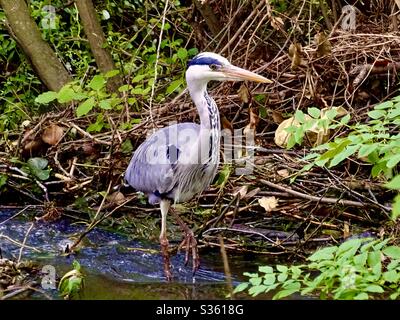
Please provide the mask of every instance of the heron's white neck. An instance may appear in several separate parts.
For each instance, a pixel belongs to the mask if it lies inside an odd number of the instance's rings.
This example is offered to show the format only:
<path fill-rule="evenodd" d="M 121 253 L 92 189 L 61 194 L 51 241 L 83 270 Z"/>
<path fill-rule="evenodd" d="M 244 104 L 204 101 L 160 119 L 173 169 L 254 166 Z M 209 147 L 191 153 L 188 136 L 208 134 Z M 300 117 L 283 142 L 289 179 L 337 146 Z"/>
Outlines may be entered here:
<path fill-rule="evenodd" d="M 219 111 L 214 100 L 208 95 L 207 88 L 207 81 L 192 81 L 187 84 L 192 99 L 197 108 L 200 118 L 200 125 L 202 129 L 217 129 L 219 134 L 220 128 L 220 118 Z"/>
<path fill-rule="evenodd" d="M 219 164 L 220 135 L 220 117 L 218 109 L 214 100 L 207 93 L 207 81 L 189 81 L 188 86 L 189 92 L 197 108 L 200 118 L 200 131 L 197 149 L 204 151 L 201 154 L 201 163 L 210 163 Z"/>

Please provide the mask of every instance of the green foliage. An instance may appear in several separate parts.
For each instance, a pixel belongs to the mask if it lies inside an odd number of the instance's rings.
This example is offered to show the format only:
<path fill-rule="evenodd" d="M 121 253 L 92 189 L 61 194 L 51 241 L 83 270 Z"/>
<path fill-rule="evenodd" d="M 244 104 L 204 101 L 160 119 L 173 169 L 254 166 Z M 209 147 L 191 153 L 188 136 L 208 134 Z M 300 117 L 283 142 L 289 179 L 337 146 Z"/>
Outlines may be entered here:
<path fill-rule="evenodd" d="M 30 2 L 30 11 L 44 38 L 56 52 L 67 69 L 79 83 L 88 96 L 80 99 L 76 97 L 80 90 L 76 90 L 77 81 L 72 87 L 67 87 L 55 97 L 56 93 L 49 92 L 35 100 L 44 87 L 5 27 L 0 24 L 0 67 L 3 71 L 0 77 L 0 132 L 17 129 L 21 122 L 35 115 L 47 110 L 46 105 L 55 100 L 62 104 L 72 100 L 81 102 L 77 114 L 82 117 L 94 110 L 103 115 L 89 125 L 88 131 L 100 131 L 108 126 L 106 119 L 106 109 L 117 113 L 119 103 L 111 96 L 101 96 L 104 91 L 104 79 L 118 72 L 128 80 L 127 85 L 120 88 L 121 92 L 129 93 L 126 103 L 136 111 L 140 111 L 144 101 L 149 100 L 154 79 L 157 44 L 155 40 L 161 29 L 161 13 L 164 7 L 164 2 L 152 2 L 140 0 L 125 1 L 121 0 L 110 0 L 95 3 L 107 41 L 105 45 L 112 55 L 118 70 L 106 75 L 96 75 L 97 69 L 75 5 L 67 5 L 61 0 L 39 0 Z M 191 28 L 182 15 L 182 10 L 189 10 L 176 1 L 171 1 L 169 11 L 169 17 L 164 27 L 159 61 L 157 65 L 158 78 L 155 88 L 154 102 L 161 102 L 169 95 L 174 94 L 182 90 L 184 86 L 183 72 L 188 60 L 197 53 L 197 49 L 191 47 L 184 38 L 191 33 Z M 129 129 L 138 119 L 134 119 L 131 123 L 120 124 L 122 128 Z M 55 8 L 55 14 L 51 15 L 47 8 L 48 4 Z M 0 19 L 4 19 L 4 13 L 0 11 Z M 87 77 L 90 83 L 85 85 Z M 98 96 L 93 95 L 98 90 Z"/>
<path fill-rule="evenodd" d="M 350 127 L 350 133 L 346 136 L 338 136 L 332 141 L 316 147 L 311 151 L 314 151 L 303 159 L 311 162 L 303 168 L 301 172 L 307 171 L 314 166 L 326 167 L 330 168 L 338 165 L 350 157 L 354 157 L 371 164 L 371 174 L 373 178 L 382 175 L 388 179 L 392 178 L 396 173 L 396 168 L 400 162 L 400 136 L 399 132 L 400 124 L 400 95 L 392 100 L 381 103 L 375 106 L 368 114 L 370 120 L 366 123 L 356 123 Z M 392 218 L 395 219 L 400 215 L 400 208 L 399 197 L 396 197 L 395 203 L 393 207 Z M 338 125 L 343 125 L 347 123 L 350 118 L 344 117 L 336 124 L 328 127 L 333 129 Z M 300 132 L 297 136 L 302 137 L 297 139 L 293 138 L 292 146 L 303 138 Z M 308 125 L 309 121 L 305 121 L 298 131 L 302 131 Z M 391 188 L 393 189 L 400 190 L 399 188 Z M 302 117 L 297 117 L 300 121 Z"/>
<path fill-rule="evenodd" d="M 83 288 L 84 284 L 84 276 L 81 271 L 81 267 L 78 261 L 74 260 L 73 263 L 73 269 L 65 274 L 61 279 L 59 283 L 58 289 L 61 296 L 65 299 L 73 299 L 77 297 Z"/>
<path fill-rule="evenodd" d="M 253 296 L 271 291 L 276 292 L 273 299 L 281 299 L 296 293 L 303 295 L 319 295 L 320 299 L 359 300 L 387 297 L 391 299 L 397 299 L 400 294 L 400 246 L 388 245 L 389 240 L 353 239 L 345 242 L 338 246 L 331 246 L 320 249 L 310 256 L 307 264 L 292 266 L 278 265 L 274 267 L 267 266 L 259 267 L 258 273 L 244 273 L 250 280 L 240 284 L 235 288 L 234 293 L 246 291 Z"/>
<path fill-rule="evenodd" d="M 306 114 L 300 110 L 297 110 L 294 115 L 294 120 L 295 120 L 293 124 L 297 123 L 299 125 L 291 125 L 285 129 L 289 134 L 288 138 L 287 147 L 289 149 L 295 146 L 296 144 L 301 145 L 308 131 L 312 129 L 317 130 L 321 130 L 321 132 L 327 132 L 330 130 L 334 130 L 342 126 L 347 124 L 350 119 L 350 115 L 346 115 L 339 120 L 334 119 L 339 115 L 339 111 L 335 108 L 322 112 L 320 109 L 313 107 L 307 109 L 307 114 Z"/>
<path fill-rule="evenodd" d="M 400 215 L 400 194 L 398 194 L 394 199 L 394 201 L 392 209 L 392 214 L 391 218 L 394 220 L 396 220 Z M 393 190 L 398 190 L 396 191 L 400 192 L 400 175 L 395 176 L 390 182 L 389 182 L 384 186 L 386 187 Z"/>
<path fill-rule="evenodd" d="M 314 151 L 325 151 L 321 154 L 316 152 L 308 156 L 307 160 L 313 159 L 314 161 L 311 165 L 332 167 L 337 165 L 351 156 L 355 156 L 360 159 L 364 160 L 372 165 L 371 173 L 374 178 L 383 173 L 388 178 L 392 177 L 394 169 L 400 161 L 400 134 L 397 132 L 400 124 L 400 96 L 389 101 L 379 104 L 371 111 L 368 114 L 371 119 L 365 124 L 358 123 L 350 127 L 352 131 L 346 137 L 336 137 L 333 141 L 314 148 Z"/>
<path fill-rule="evenodd" d="M 48 164 L 48 160 L 43 158 L 35 157 L 37 158 L 30 158 L 27 162 L 27 167 L 32 175 L 36 178 L 43 181 L 48 179 L 50 175 L 50 169 L 46 169 L 46 168 Z"/>

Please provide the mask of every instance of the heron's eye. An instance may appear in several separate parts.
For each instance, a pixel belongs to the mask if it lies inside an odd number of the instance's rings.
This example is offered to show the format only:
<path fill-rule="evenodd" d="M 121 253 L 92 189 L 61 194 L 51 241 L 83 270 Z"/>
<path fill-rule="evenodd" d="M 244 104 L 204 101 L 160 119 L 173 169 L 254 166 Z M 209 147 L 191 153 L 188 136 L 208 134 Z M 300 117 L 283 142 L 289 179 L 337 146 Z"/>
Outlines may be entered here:
<path fill-rule="evenodd" d="M 210 63 L 209 68 L 214 71 L 218 69 L 218 65 L 216 64 L 211 64 Z"/>

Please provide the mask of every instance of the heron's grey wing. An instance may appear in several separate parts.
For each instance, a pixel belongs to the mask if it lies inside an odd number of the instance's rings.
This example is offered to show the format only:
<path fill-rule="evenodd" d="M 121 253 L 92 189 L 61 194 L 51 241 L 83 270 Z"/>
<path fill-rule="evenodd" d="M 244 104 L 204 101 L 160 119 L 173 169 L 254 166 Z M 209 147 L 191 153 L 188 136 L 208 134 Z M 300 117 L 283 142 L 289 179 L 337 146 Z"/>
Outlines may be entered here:
<path fill-rule="evenodd" d="M 164 196 L 168 196 L 177 183 L 176 175 L 176 165 L 180 157 L 186 152 L 192 148 L 197 139 L 200 129 L 199 125 L 192 123 L 179 123 L 159 130 L 153 134 L 140 145 L 134 153 L 129 165 L 125 174 L 125 179 L 127 183 L 137 190 L 149 194 L 149 203 L 156 203 Z"/>

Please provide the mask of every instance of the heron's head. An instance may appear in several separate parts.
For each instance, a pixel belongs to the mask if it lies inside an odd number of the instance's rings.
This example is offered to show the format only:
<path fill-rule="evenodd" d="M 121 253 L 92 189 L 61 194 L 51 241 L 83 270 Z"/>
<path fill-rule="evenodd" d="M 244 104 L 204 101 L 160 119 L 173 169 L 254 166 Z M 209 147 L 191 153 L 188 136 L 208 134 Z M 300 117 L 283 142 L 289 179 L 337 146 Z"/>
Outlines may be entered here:
<path fill-rule="evenodd" d="M 223 81 L 242 81 L 246 80 L 265 83 L 272 83 L 272 81 L 262 76 L 244 69 L 234 66 L 225 58 L 216 53 L 208 52 L 204 52 L 195 56 L 188 64 L 188 68 L 186 72 L 186 78 L 188 82 L 195 81 L 207 82 L 212 80 Z"/>

